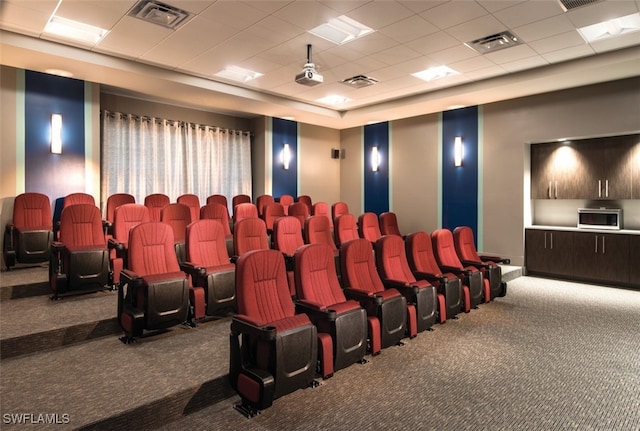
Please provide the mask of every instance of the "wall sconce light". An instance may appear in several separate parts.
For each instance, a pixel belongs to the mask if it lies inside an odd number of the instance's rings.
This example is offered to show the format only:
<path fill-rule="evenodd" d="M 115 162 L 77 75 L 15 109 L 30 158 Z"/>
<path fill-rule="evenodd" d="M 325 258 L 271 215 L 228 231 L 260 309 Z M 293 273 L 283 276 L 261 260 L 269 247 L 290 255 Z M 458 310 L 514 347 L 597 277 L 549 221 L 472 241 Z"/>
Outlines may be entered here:
<path fill-rule="evenodd" d="M 456 136 L 454 140 L 454 166 L 457 167 L 461 167 L 463 163 L 463 150 L 462 137 L 458 136 Z"/>
<path fill-rule="evenodd" d="M 373 146 L 371 152 L 371 165 L 373 173 L 378 171 L 381 160 L 379 151 L 377 146 Z"/>
<path fill-rule="evenodd" d="M 61 138 L 62 124 L 62 114 L 52 114 L 51 119 L 51 136 L 50 143 L 51 147 L 50 149 L 52 154 L 62 154 L 62 142 Z"/>
<path fill-rule="evenodd" d="M 283 169 L 288 171 L 291 158 L 290 148 L 289 144 L 285 143 L 283 147 L 282 155 Z"/>

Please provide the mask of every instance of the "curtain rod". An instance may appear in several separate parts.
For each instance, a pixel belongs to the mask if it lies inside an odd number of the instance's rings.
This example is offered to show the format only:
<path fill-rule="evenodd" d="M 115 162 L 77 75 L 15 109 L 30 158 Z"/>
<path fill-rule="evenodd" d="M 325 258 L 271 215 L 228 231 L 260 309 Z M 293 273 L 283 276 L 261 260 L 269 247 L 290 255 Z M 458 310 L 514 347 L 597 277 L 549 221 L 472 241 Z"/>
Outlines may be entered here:
<path fill-rule="evenodd" d="M 138 121 L 150 122 L 153 121 L 160 125 L 163 122 L 168 122 L 174 125 L 178 125 L 180 127 L 189 127 L 193 129 L 199 128 L 200 130 L 215 129 L 223 133 L 238 134 L 245 134 L 251 136 L 253 136 L 252 132 L 248 131 L 235 130 L 216 126 L 201 125 L 199 124 L 178 120 L 173 120 L 156 117 L 143 116 L 118 112 L 113 112 L 105 109 L 101 110 L 101 114 L 113 118 L 117 115 L 132 118 Z"/>

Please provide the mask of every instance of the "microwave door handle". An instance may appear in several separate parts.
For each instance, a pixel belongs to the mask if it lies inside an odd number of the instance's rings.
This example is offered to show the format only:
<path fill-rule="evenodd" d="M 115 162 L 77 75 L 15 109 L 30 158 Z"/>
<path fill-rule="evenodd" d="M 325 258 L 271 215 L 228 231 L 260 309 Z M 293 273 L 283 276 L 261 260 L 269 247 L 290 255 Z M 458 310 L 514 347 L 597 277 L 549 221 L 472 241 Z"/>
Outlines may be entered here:
<path fill-rule="evenodd" d="M 608 179 L 606 179 L 605 182 L 605 197 L 609 198 L 609 186 Z"/>
<path fill-rule="evenodd" d="M 602 195 L 601 180 L 598 180 L 598 196 L 599 198 L 603 196 Z"/>
<path fill-rule="evenodd" d="M 605 237 L 603 234 L 602 239 L 602 253 L 603 255 L 606 254 L 605 245 Z"/>

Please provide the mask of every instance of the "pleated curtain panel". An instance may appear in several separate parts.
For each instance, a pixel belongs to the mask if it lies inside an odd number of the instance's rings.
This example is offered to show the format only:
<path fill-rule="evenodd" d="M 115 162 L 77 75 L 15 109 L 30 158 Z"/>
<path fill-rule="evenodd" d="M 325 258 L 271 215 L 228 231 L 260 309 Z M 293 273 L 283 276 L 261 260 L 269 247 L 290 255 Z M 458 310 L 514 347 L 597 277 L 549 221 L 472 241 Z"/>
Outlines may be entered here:
<path fill-rule="evenodd" d="M 205 202 L 207 197 L 213 194 L 222 194 L 230 198 L 238 194 L 251 194 L 252 187 L 251 170 L 251 152 L 250 133 L 166 119 L 139 116 L 102 110 L 102 178 L 101 185 L 103 198 L 116 193 L 130 193 L 141 203 L 148 194 L 161 193 L 168 195 L 173 202 L 182 194 L 189 193 L 198 195 L 201 202 Z"/>

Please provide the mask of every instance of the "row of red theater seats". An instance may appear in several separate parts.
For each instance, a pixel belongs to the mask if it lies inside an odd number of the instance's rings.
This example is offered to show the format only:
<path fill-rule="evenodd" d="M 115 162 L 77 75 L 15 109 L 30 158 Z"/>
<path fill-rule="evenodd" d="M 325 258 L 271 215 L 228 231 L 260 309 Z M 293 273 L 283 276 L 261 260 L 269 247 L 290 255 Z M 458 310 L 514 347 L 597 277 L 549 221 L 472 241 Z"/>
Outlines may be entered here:
<path fill-rule="evenodd" d="M 281 217 L 274 223 L 273 244 L 279 249 L 279 238 L 297 237 L 295 253 L 286 258 L 283 251 L 270 249 L 266 242 L 266 223 L 258 218 L 239 220 L 234 231 L 234 246 L 240 255 L 235 268 L 226 254 L 224 224 L 208 219 L 189 224 L 187 231 L 187 259 L 196 261 L 179 266 L 174 251 L 175 243 L 171 229 L 167 224 L 154 222 L 140 223 L 128 233 L 128 263 L 121 269 L 123 281 L 118 294 L 118 318 L 125 332 L 125 341 L 141 335 L 144 330 L 160 329 L 187 321 L 189 316 L 198 317 L 215 314 L 221 307 L 237 305 L 238 314 L 233 318 L 230 365 L 231 383 L 241 396 L 243 409 L 250 411 L 268 406 L 273 398 L 297 389 L 302 381 L 313 380 L 314 372 L 306 372 L 296 379 L 289 379 L 291 373 L 279 374 L 280 366 L 273 368 L 273 363 L 307 358 L 312 366 L 319 357 L 323 378 L 363 357 L 364 347 L 374 354 L 404 337 L 429 328 L 439 316 L 441 322 L 474 304 L 473 279 L 480 280 L 479 298 L 487 301 L 494 298 L 493 290 L 488 287 L 493 269 L 488 264 L 477 262 L 478 270 L 445 261 L 452 250 L 451 232 L 443 230 L 434 233 L 432 239 L 425 232 L 409 235 L 406 242 L 398 235 L 382 235 L 374 242 L 375 260 L 370 241 L 356 237 L 342 240 L 339 255 L 330 241 L 300 246 L 301 223 L 293 217 Z M 104 247 L 90 250 L 87 244 L 56 244 L 53 249 L 61 256 L 51 264 L 54 285 L 63 281 L 68 285 L 73 279 L 86 281 L 109 265 L 108 252 Z M 61 240 L 67 239 L 67 222 L 92 227 L 94 242 L 100 242 L 102 224 L 96 207 L 85 203 L 67 211 L 61 221 Z M 409 269 L 409 261 L 415 266 L 419 250 L 433 253 L 432 243 L 438 252 L 439 272 L 431 274 Z M 313 336 L 300 344 L 299 336 L 285 351 L 271 345 L 273 341 L 289 335 L 299 323 Z M 316 216 L 305 220 L 305 235 L 321 230 L 327 231 L 328 218 Z M 264 343 L 264 353 L 246 351 L 254 347 L 260 350 L 261 343 L 249 343 L 251 337 L 259 337 Z M 336 229 L 340 230 L 341 220 L 354 220 L 349 213 L 335 218 Z M 277 357 L 253 363 L 248 358 L 260 358 L 266 351 Z M 84 268 L 82 274 L 60 273 L 75 266 Z M 223 257 L 219 262 L 204 261 L 214 255 L 213 248 Z M 311 355 L 287 353 L 301 348 Z M 198 257 L 192 250 L 210 250 Z M 116 253 L 125 249 L 112 246 L 111 253 Z M 310 227 L 317 219 L 322 229 Z M 338 266 L 342 277 L 342 288 L 338 280 Z M 361 330 L 365 325 L 368 329 L 363 337 Z M 126 205 L 126 210 L 142 206 Z M 298 298 L 297 302 L 291 302 L 292 294 Z M 277 300 L 278 304 L 266 304 L 270 300 Z M 273 295 L 270 289 L 277 289 L 278 295 Z M 464 238 L 464 228 L 457 237 Z M 81 237 L 85 239 L 92 236 L 85 233 Z M 338 332 L 345 335 L 338 341 Z M 411 251 L 409 260 L 404 254 Z M 258 237 L 259 245 L 252 243 Z"/>

